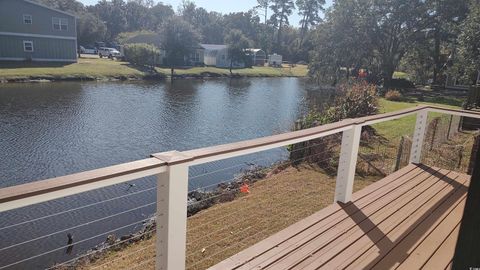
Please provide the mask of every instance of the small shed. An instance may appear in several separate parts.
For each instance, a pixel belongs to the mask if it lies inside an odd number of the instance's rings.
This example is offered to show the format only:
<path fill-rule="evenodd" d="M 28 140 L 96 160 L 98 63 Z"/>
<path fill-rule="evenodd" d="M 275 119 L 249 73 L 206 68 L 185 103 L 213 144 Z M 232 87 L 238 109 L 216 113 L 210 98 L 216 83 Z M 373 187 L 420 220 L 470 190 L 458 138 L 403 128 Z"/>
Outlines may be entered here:
<path fill-rule="evenodd" d="M 204 62 L 206 66 L 210 66 L 222 68 L 226 68 L 230 67 L 230 58 L 228 54 L 228 45 L 212 44 L 199 44 L 204 50 Z M 245 67 L 245 63 L 236 63 L 232 63 L 234 68 L 241 68 Z"/>
<path fill-rule="evenodd" d="M 270 66 L 277 67 L 281 67 L 283 59 L 282 55 L 274 54 L 270 55 L 269 56 L 268 61 L 268 65 Z"/>
<path fill-rule="evenodd" d="M 247 50 L 248 53 L 251 57 L 252 65 L 257 66 L 264 66 L 267 61 L 267 56 L 265 52 L 261 49 L 256 49 L 252 48 Z"/>

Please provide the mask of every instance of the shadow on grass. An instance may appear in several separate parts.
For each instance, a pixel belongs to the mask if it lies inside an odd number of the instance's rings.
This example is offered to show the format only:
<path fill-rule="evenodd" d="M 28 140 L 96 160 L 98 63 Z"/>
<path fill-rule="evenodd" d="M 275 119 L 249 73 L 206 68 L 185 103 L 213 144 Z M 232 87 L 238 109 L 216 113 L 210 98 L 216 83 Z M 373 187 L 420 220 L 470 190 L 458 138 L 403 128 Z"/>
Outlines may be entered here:
<path fill-rule="evenodd" d="M 424 101 L 427 102 L 431 103 L 435 103 L 452 106 L 456 106 L 461 107 L 463 104 L 465 100 L 465 98 L 456 97 L 448 96 L 438 96 L 434 97 L 426 97 Z"/>
<path fill-rule="evenodd" d="M 7 69 L 24 68 L 49 68 L 60 67 L 64 67 L 75 64 L 77 63 L 61 62 L 33 62 L 23 61 L 19 62 L 15 61 L 9 61 L 7 62 L 0 62 L 0 69 L 3 68 Z"/>
<path fill-rule="evenodd" d="M 433 91 L 417 90 L 412 91 L 407 91 L 403 92 L 402 100 L 398 100 L 401 102 L 414 103 L 419 102 L 423 102 L 434 103 L 444 105 L 461 107 L 466 100 L 467 96 L 465 94 L 440 91 Z"/>

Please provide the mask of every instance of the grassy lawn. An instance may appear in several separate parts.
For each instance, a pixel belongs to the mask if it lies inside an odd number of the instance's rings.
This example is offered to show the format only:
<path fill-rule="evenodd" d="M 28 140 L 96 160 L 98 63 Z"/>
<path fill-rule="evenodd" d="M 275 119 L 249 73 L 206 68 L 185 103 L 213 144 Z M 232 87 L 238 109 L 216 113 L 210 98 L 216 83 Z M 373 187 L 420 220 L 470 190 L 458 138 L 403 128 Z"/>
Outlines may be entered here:
<path fill-rule="evenodd" d="M 380 109 L 379 113 L 384 113 L 396 111 L 414 107 L 420 104 L 431 105 L 444 106 L 442 107 L 461 109 L 460 105 L 457 106 L 449 104 L 457 104 L 451 100 L 456 101 L 461 104 L 463 98 L 455 97 L 444 97 L 440 99 L 429 99 L 425 98 L 426 102 L 419 102 L 415 101 L 407 102 L 397 102 L 389 101 L 385 99 L 381 98 L 379 101 Z M 374 127 L 382 135 L 388 139 L 391 140 L 398 138 L 403 135 L 409 134 L 413 134 L 413 132 L 416 120 L 416 115 L 411 115 L 396 120 L 375 124 Z M 442 114 L 436 113 L 430 113 L 429 118 L 440 116 Z"/>
<path fill-rule="evenodd" d="M 308 70 L 306 65 L 298 65 L 292 68 L 285 66 L 281 68 L 265 67 L 256 67 L 241 69 L 234 69 L 232 74 L 236 75 L 250 77 L 303 77 L 307 76 Z M 183 69 L 175 69 L 175 75 L 185 75 L 196 76 L 204 74 L 214 74 L 220 76 L 229 76 L 230 74 L 229 69 L 212 67 L 193 67 L 195 68 Z M 170 75 L 170 69 L 164 68 L 157 68 L 157 71 L 166 75 Z"/>
<path fill-rule="evenodd" d="M 99 78 L 128 77 L 140 77 L 144 76 L 144 73 L 136 69 L 131 67 L 125 62 L 114 61 L 105 59 L 95 59 L 79 59 L 78 63 L 66 64 L 53 64 L 31 63 L 4 63 L 0 64 L 0 79 L 26 79 L 36 77 L 57 79 L 78 78 Z"/>
<path fill-rule="evenodd" d="M 21 63 L 9 62 L 0 64 L 0 80 L 18 80 L 39 79 L 54 80 L 83 79 L 106 79 L 135 78 L 140 79 L 148 74 L 126 62 L 107 60 L 109 59 L 87 58 L 80 58 L 78 63 L 67 64 L 51 63 L 47 64 L 43 63 Z M 254 77 L 285 77 L 287 76 L 300 77 L 307 75 L 307 66 L 303 65 L 299 65 L 293 68 L 287 67 L 280 68 L 264 67 L 257 67 L 234 70 L 234 74 L 241 76 Z M 218 76 L 230 76 L 229 69 L 224 69 L 209 67 L 197 67 L 188 69 L 176 69 L 174 73 L 178 75 L 197 76 L 203 76 L 212 74 Z M 164 75 L 170 75 L 170 69 L 157 68 L 157 72 Z"/>

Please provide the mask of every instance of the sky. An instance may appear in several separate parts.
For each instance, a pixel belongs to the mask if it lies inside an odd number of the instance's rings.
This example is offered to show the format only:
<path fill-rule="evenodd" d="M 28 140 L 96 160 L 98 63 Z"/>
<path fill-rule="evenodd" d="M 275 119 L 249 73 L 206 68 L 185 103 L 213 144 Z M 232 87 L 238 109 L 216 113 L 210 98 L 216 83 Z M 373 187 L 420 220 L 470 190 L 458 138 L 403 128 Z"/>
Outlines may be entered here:
<path fill-rule="evenodd" d="M 258 4 L 256 0 L 194 0 L 195 4 L 200 7 L 202 7 L 209 11 L 214 11 L 222 13 L 226 13 L 243 11 L 247 11 Z M 295 26 L 299 25 L 300 18 L 296 10 L 293 15 L 289 19 L 291 25 Z M 160 1 L 166 4 L 170 4 L 174 9 L 176 11 L 178 7 L 182 0 L 164 0 Z M 99 0 L 78 0 L 86 5 L 91 5 L 96 4 Z M 333 0 L 326 0 L 326 6 L 330 6 Z M 159 2 L 158 0 L 154 2 Z"/>

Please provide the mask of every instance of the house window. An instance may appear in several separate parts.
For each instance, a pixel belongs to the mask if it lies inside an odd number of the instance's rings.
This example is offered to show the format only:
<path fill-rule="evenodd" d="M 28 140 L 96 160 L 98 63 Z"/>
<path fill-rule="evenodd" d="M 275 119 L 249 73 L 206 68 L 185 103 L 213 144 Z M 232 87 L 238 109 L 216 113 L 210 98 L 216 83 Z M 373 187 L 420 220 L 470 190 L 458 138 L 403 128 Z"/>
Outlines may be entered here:
<path fill-rule="evenodd" d="M 34 51 L 33 42 L 34 41 L 23 41 L 24 51 L 27 52 L 32 52 Z"/>
<path fill-rule="evenodd" d="M 53 17 L 52 20 L 53 29 L 56 30 L 60 31 L 64 31 L 68 30 L 68 19 L 62 18 Z"/>
<path fill-rule="evenodd" d="M 27 14 L 24 14 L 23 16 L 23 20 L 24 24 L 32 24 L 32 16 Z"/>

